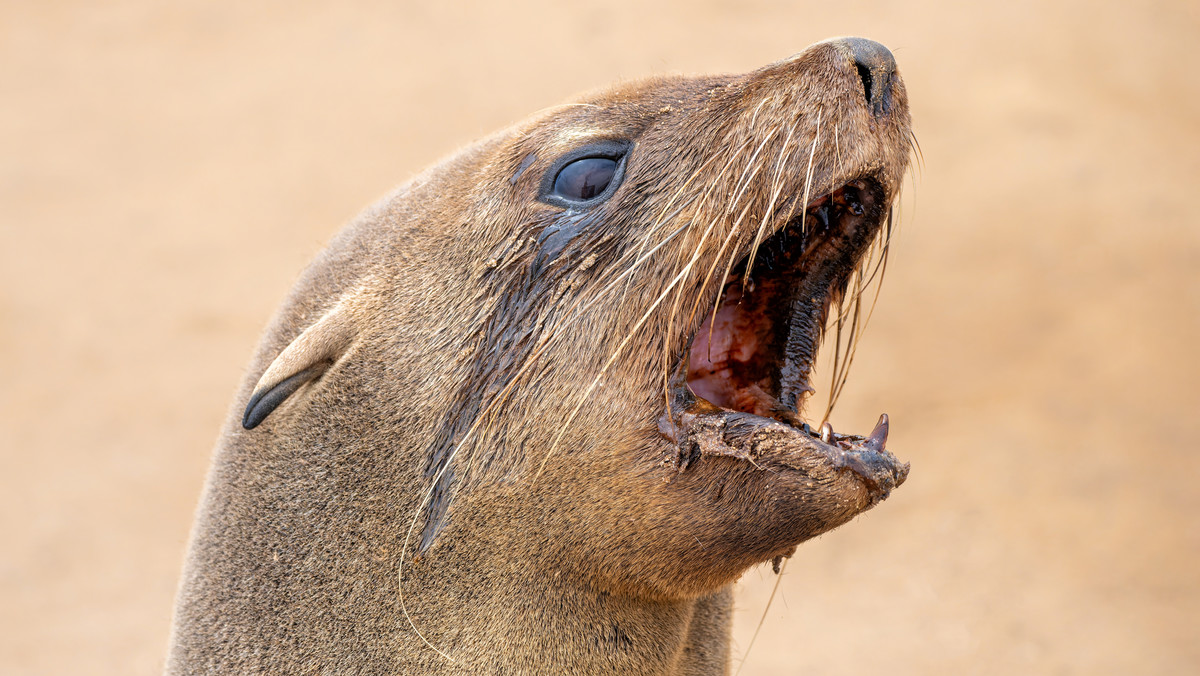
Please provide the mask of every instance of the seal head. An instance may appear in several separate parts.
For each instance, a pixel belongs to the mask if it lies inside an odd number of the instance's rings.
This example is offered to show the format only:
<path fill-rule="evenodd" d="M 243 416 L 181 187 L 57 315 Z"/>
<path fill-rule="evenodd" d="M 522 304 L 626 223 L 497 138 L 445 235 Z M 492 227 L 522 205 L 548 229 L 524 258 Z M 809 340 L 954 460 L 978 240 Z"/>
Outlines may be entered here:
<path fill-rule="evenodd" d="M 822 42 L 791 58 L 744 75 L 661 78 L 626 84 L 544 112 L 457 154 L 394 193 L 350 225 L 310 267 L 270 327 L 216 453 L 180 592 L 170 668 L 365 671 L 588 673 L 721 673 L 728 661 L 729 586 L 751 565 L 789 555 L 798 543 L 851 520 L 903 482 L 909 470 L 886 449 L 887 417 L 866 438 L 813 429 L 802 418 L 813 362 L 824 329 L 849 318 L 886 247 L 891 211 L 911 150 L 910 122 L 904 85 L 886 48 L 867 40 L 845 39 Z"/>

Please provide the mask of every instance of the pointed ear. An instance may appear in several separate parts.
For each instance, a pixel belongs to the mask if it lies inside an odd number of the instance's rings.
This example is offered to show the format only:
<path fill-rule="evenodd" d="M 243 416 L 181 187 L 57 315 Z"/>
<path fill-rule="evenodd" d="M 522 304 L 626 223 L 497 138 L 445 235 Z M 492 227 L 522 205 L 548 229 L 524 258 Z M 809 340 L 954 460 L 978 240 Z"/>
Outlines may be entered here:
<path fill-rule="evenodd" d="M 344 302 L 338 304 L 318 321 L 293 340 L 271 364 L 259 380 L 249 401 L 244 414 L 242 424 L 245 429 L 253 429 L 300 387 L 304 384 L 321 376 L 351 345 L 357 333 Z"/>

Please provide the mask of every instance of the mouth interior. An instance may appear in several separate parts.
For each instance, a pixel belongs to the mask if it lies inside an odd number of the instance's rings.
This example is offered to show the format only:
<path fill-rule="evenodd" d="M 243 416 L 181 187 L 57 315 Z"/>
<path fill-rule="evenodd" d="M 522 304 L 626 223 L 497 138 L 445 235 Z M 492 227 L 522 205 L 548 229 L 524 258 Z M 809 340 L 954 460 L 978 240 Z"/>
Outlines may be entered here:
<path fill-rule="evenodd" d="M 722 292 L 716 314 L 710 313 L 696 332 L 688 353 L 687 383 L 694 395 L 718 407 L 771 418 L 800 427 L 799 413 L 812 390 L 808 380 L 832 298 L 845 291 L 850 275 L 882 220 L 883 198 L 881 186 L 871 179 L 859 179 L 809 203 L 803 215 L 794 217 L 782 228 L 761 242 L 750 266 L 748 253 L 732 270 Z"/>

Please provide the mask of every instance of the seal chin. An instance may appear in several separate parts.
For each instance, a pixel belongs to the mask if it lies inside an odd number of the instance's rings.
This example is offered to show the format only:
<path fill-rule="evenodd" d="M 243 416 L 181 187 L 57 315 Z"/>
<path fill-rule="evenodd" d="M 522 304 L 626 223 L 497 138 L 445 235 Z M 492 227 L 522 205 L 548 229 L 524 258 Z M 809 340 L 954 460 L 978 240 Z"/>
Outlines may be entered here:
<path fill-rule="evenodd" d="M 869 503 L 875 504 L 906 479 L 909 468 L 885 449 L 889 425 L 886 413 L 868 436 L 838 435 L 827 422 L 817 431 L 801 418 L 804 402 L 813 391 L 808 380 L 832 301 L 845 293 L 849 278 L 888 215 L 890 200 L 878 179 L 863 176 L 807 203 L 803 214 L 786 219 L 768 238 L 752 243 L 746 255 L 730 269 L 713 312 L 697 327 L 674 378 L 672 400 L 661 426 L 665 435 L 679 445 L 682 469 L 701 455 L 735 456 L 756 464 L 767 463 L 811 473 L 813 461 L 823 470 L 842 469 L 852 472 L 867 490 Z"/>

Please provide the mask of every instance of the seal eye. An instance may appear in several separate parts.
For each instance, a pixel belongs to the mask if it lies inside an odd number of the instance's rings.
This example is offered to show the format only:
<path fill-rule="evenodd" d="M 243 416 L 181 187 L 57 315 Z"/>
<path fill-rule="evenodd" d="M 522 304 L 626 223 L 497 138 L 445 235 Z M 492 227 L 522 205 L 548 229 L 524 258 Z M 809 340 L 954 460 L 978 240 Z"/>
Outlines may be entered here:
<path fill-rule="evenodd" d="M 594 142 L 563 154 L 550 166 L 542 177 L 537 198 L 543 202 L 572 212 L 589 209 L 603 202 L 616 193 L 623 180 L 633 145 L 632 141 L 607 139 Z"/>
<path fill-rule="evenodd" d="M 617 170 L 618 161 L 607 157 L 585 157 L 571 162 L 561 169 L 555 179 L 553 187 L 553 194 L 566 200 L 577 202 L 592 200 L 603 193 L 610 184 Z"/>

